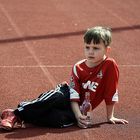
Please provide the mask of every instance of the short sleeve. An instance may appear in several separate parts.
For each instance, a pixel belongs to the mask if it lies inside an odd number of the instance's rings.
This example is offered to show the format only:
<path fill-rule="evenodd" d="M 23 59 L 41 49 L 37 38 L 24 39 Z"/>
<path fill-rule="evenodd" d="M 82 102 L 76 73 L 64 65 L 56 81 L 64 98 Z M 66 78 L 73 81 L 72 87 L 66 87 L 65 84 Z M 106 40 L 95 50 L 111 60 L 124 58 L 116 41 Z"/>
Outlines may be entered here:
<path fill-rule="evenodd" d="M 76 66 L 75 65 L 72 69 L 70 80 L 70 85 L 69 83 L 70 87 L 70 100 L 73 101 L 78 101 L 76 102 L 80 101 L 79 92 L 80 94 L 80 89 L 79 78 L 77 74 Z"/>
<path fill-rule="evenodd" d="M 116 61 L 111 61 L 108 65 L 107 69 L 105 75 L 106 73 L 104 81 L 105 85 L 104 96 L 105 102 L 107 105 L 111 104 L 115 102 L 118 102 L 118 88 L 119 72 L 118 67 L 116 63 L 114 62 Z"/>

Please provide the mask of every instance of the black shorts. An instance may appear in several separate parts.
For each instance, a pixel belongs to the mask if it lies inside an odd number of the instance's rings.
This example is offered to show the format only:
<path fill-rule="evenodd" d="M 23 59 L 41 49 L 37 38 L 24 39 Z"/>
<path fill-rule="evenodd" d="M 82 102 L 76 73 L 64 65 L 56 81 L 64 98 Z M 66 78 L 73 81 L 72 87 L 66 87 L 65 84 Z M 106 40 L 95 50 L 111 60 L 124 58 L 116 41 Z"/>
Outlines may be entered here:
<path fill-rule="evenodd" d="M 72 111 L 70 103 L 70 97 L 69 86 L 66 84 L 60 84 L 53 90 L 51 90 L 41 94 L 39 97 L 33 100 L 29 101 L 25 101 L 20 103 L 15 111 L 14 110 L 15 115 L 19 116 L 21 119 L 22 120 L 26 122 L 40 125 L 52 127 L 66 127 L 71 125 L 75 123 L 76 121 L 74 114 Z"/>

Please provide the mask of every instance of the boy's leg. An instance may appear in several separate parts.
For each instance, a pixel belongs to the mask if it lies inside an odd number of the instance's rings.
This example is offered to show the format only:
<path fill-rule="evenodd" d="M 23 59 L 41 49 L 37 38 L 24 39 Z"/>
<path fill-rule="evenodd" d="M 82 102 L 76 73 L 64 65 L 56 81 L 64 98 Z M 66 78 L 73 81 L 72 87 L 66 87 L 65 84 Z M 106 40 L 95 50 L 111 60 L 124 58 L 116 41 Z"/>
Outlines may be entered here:
<path fill-rule="evenodd" d="M 34 124 L 37 124 L 38 125 L 50 127 L 61 128 L 67 127 L 75 124 L 76 120 L 74 114 L 71 109 L 64 110 L 58 109 L 53 108 L 55 109 L 50 110 L 50 112 L 37 120 Z"/>
<path fill-rule="evenodd" d="M 30 102 L 26 102 L 20 105 L 14 112 L 15 115 L 20 117 L 20 118 L 26 122 L 32 123 L 37 122 L 35 121 L 40 119 L 38 118 L 42 118 L 47 116 L 53 108 L 64 109 L 66 109 L 67 107 L 68 110 L 72 108 L 70 108 L 69 93 L 69 89 L 67 85 L 65 84 L 61 84 L 54 90 L 52 90 L 46 93 L 40 95 L 37 99 L 33 100 Z"/>

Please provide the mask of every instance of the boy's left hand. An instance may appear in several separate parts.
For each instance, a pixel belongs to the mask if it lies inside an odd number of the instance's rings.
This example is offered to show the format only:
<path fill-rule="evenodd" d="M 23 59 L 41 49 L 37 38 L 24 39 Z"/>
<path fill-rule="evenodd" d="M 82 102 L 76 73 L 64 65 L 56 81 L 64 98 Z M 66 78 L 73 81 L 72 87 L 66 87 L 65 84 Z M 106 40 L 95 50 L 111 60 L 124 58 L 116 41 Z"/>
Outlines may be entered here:
<path fill-rule="evenodd" d="M 128 124 L 128 121 L 124 119 L 120 119 L 113 117 L 109 119 L 108 118 L 109 123 L 116 124 Z"/>
<path fill-rule="evenodd" d="M 78 126 L 81 128 L 89 128 L 93 126 L 93 122 L 92 119 L 88 120 L 87 121 L 87 116 L 83 115 L 79 116 L 79 117 L 77 121 L 78 121 Z"/>

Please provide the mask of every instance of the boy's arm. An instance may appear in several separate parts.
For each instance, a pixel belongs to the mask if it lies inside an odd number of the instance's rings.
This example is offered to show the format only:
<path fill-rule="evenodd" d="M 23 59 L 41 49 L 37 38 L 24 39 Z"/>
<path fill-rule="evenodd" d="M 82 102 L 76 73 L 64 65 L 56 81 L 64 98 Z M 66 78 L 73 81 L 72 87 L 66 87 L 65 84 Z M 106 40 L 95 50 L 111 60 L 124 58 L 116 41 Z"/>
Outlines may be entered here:
<path fill-rule="evenodd" d="M 114 117 L 114 112 L 115 102 L 114 104 L 108 105 L 106 105 L 107 114 L 107 118 L 108 122 L 112 123 L 113 124 L 119 123 L 122 124 L 128 124 L 128 121 L 127 121 L 123 119 L 119 119 Z"/>
<path fill-rule="evenodd" d="M 81 115 L 82 115 L 79 107 L 78 103 L 74 101 L 71 101 L 71 106 L 77 120 L 78 120 Z"/>
<path fill-rule="evenodd" d="M 105 85 L 106 83 L 105 87 L 106 86 L 104 94 L 106 104 L 107 116 L 107 120 L 111 123 L 115 124 L 116 123 L 126 124 L 129 122 L 123 119 L 119 119 L 114 117 L 114 107 L 116 102 L 118 102 L 118 86 L 119 74 L 119 70 L 117 65 L 115 61 L 113 60 L 112 60 L 108 62 L 108 68 L 106 72 L 106 77 L 105 77 L 106 82 Z"/>

